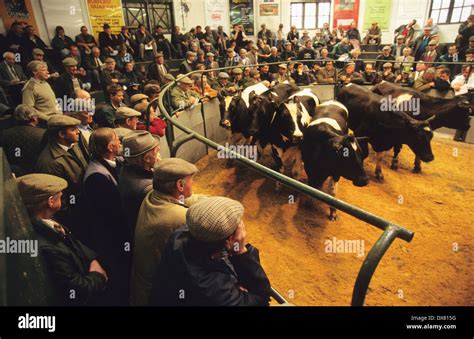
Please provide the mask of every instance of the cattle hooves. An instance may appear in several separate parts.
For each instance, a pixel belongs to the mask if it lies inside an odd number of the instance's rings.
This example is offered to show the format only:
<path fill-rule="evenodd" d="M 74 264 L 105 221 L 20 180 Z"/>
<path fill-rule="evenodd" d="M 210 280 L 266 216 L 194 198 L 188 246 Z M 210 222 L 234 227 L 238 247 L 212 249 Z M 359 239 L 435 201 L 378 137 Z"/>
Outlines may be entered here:
<path fill-rule="evenodd" d="M 282 185 L 283 186 L 280 182 L 276 182 L 275 188 L 275 192 L 278 193 L 280 193 L 282 189 Z"/>
<path fill-rule="evenodd" d="M 422 172 L 421 167 L 414 167 L 412 171 L 413 173 L 420 174 Z"/>
<path fill-rule="evenodd" d="M 376 173 L 375 176 L 376 181 L 381 182 L 385 181 L 384 180 L 384 177 L 382 173 Z"/>
<path fill-rule="evenodd" d="M 398 170 L 399 166 L 398 168 L 398 163 L 392 162 L 391 167 L 392 170 Z"/>
<path fill-rule="evenodd" d="M 333 213 L 331 212 L 328 217 L 329 220 L 332 221 L 336 221 L 340 218 L 339 217 L 337 213 Z"/>

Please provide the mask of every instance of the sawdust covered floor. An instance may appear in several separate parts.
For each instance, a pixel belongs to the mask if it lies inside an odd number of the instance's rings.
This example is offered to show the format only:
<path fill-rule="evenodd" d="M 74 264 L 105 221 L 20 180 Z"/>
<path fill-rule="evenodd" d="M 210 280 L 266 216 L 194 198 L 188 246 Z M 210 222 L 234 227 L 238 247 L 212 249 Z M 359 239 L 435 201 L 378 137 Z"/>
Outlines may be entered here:
<path fill-rule="evenodd" d="M 474 305 L 474 234 L 473 230 L 474 212 L 474 146 L 445 139 L 435 138 L 432 143 L 435 160 L 428 164 L 422 163 L 423 174 L 415 174 L 411 172 L 414 156 L 406 145 L 400 154 L 399 171 L 390 170 L 391 151 L 385 154 L 384 165 L 385 183 L 374 182 L 375 155 L 371 154 L 364 164 L 370 174 L 371 180 L 368 186 L 361 188 L 354 187 L 349 181 L 341 178 L 337 197 L 414 231 L 415 235 L 411 243 L 396 239 L 381 261 L 372 279 L 365 303 L 369 305 Z M 383 231 L 339 211 L 339 221 L 332 222 L 327 219 L 328 206 L 318 202 L 312 210 L 299 206 L 297 198 L 294 204 L 289 203 L 289 196 L 296 193 L 286 188 L 276 195 L 274 182 L 258 175 L 242 165 L 229 166 L 213 152 L 198 162 L 198 166 L 201 170 L 195 178 L 194 191 L 207 194 L 227 196 L 241 201 L 245 207 L 245 221 L 249 242 L 259 248 L 262 263 L 273 285 L 295 305 L 350 305 L 353 287 L 363 259 Z M 326 240 L 364 240 L 364 249 L 359 245 L 359 253 L 327 253 L 332 249 L 327 246 Z M 262 163 L 270 167 L 274 164 L 267 148 Z"/>

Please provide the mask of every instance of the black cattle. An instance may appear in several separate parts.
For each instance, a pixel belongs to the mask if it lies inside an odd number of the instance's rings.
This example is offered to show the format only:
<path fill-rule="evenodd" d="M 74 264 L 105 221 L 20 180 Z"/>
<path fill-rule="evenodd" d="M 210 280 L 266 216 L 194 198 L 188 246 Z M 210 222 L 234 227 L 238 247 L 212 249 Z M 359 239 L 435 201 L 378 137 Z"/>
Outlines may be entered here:
<path fill-rule="evenodd" d="M 436 98 L 409 88 L 399 86 L 389 82 L 383 82 L 373 86 L 372 91 L 377 94 L 394 99 L 398 105 L 409 109 L 403 110 L 417 120 L 428 120 L 431 128 L 433 130 L 443 127 L 464 131 L 468 130 L 470 126 L 470 116 L 474 109 L 474 105 L 464 96 L 460 96 L 450 99 Z M 398 155 L 401 149 L 401 145 L 394 146 L 394 155 L 392 161 L 391 168 L 395 170 L 398 169 Z M 417 173 L 421 172 L 420 160 L 416 156 L 415 161 L 414 172 Z"/>
<path fill-rule="evenodd" d="M 292 93 L 289 91 L 285 93 L 292 94 L 284 100 L 279 94 L 275 100 L 274 89 L 259 96 L 251 94 L 250 99 L 250 110 L 255 117 L 258 130 L 257 138 L 259 143 L 262 148 L 269 144 L 272 146 L 272 153 L 278 171 L 284 173 L 290 169 L 292 178 L 298 178 L 302 167 L 301 153 L 299 149 L 299 143 L 303 135 L 298 126 L 296 118 L 298 111 L 303 117 L 304 121 L 309 122 L 316 106 L 319 104 L 319 99 L 309 89 Z M 281 187 L 281 184 L 277 182 L 276 187 L 278 191 Z"/>
<path fill-rule="evenodd" d="M 348 110 L 340 103 L 336 101 L 329 101 L 320 105 L 315 109 L 313 117 L 309 124 L 302 123 L 302 114 L 298 111 L 298 124 L 303 133 L 303 139 L 301 145 L 302 158 L 307 176 L 309 185 L 320 190 L 325 181 L 330 177 L 329 193 L 335 197 L 339 178 L 343 177 L 351 181 L 356 186 L 361 187 L 367 185 L 369 179 L 365 172 L 363 165 L 363 160 L 367 155 L 361 146 L 362 138 L 356 138 L 353 134 L 349 134 L 348 123 Z M 337 220 L 336 208 L 330 207 L 329 220 Z"/>
<path fill-rule="evenodd" d="M 349 84 L 340 89 L 337 98 L 341 102 L 346 106 L 349 111 L 349 126 L 354 132 L 356 136 L 367 136 L 372 147 L 377 153 L 377 162 L 375 174 L 377 180 L 382 181 L 383 177 L 381 166 L 383 152 L 397 145 L 403 144 L 407 144 L 416 155 L 420 157 L 421 161 L 428 162 L 434 159 L 431 148 L 430 142 L 433 136 L 433 133 L 429 124 L 426 120 L 421 121 L 414 119 L 407 114 L 396 110 L 387 110 L 383 109 L 385 102 L 383 97 L 355 84 Z"/>

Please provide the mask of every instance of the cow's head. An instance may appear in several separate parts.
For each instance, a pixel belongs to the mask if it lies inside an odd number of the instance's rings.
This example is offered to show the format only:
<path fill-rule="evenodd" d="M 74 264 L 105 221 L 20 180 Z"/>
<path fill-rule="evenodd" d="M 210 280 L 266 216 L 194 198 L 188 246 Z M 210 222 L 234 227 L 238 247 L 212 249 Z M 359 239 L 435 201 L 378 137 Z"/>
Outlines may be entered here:
<path fill-rule="evenodd" d="M 433 132 L 430 126 L 429 121 L 425 120 L 416 120 L 412 118 L 405 114 L 406 121 L 406 125 L 408 128 L 408 133 L 406 143 L 412 150 L 422 161 L 427 162 L 434 160 L 434 156 L 432 152 L 431 145 L 431 140 L 433 137 Z"/>
<path fill-rule="evenodd" d="M 277 109 L 278 108 L 275 102 L 265 96 L 258 95 L 253 91 L 249 93 L 249 114 L 250 124 L 249 131 L 250 135 L 255 136 L 264 129 L 269 129 Z"/>
<path fill-rule="evenodd" d="M 241 132 L 245 134 L 248 129 L 249 124 L 248 119 L 248 110 L 243 99 L 239 96 L 241 95 L 231 96 L 225 98 L 225 110 L 224 119 L 230 121 L 231 132 Z"/>
<path fill-rule="evenodd" d="M 444 127 L 466 131 L 470 128 L 470 115 L 473 115 L 474 105 L 466 97 L 462 96 L 454 99 L 450 99 L 451 102 L 443 112 L 436 112 L 435 115 L 428 119 L 430 126 L 433 130 Z"/>
<path fill-rule="evenodd" d="M 364 154 L 364 150 L 360 143 L 364 142 L 365 138 L 356 138 L 351 134 L 347 134 L 349 135 L 335 136 L 328 141 L 328 146 L 333 154 L 334 164 L 336 169 L 340 175 L 348 180 L 352 181 L 353 185 L 360 187 L 368 185 L 369 179 L 363 166 Z"/>

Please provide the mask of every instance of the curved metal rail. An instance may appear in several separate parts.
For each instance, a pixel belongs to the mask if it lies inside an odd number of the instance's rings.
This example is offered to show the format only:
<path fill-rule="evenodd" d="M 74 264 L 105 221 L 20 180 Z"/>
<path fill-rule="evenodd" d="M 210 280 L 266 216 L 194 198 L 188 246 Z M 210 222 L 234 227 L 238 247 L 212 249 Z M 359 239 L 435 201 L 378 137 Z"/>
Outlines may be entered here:
<path fill-rule="evenodd" d="M 173 133 L 172 128 L 167 128 L 167 139 L 170 150 L 173 150 L 172 156 L 175 155 L 178 148 L 187 141 L 195 139 L 214 149 L 226 150 L 234 159 L 260 174 L 266 177 L 279 182 L 288 187 L 315 199 L 319 200 L 333 207 L 380 229 L 384 232 L 378 239 L 367 255 L 360 269 L 354 286 L 351 305 L 354 306 L 363 306 L 370 281 L 380 261 L 387 250 L 395 239 L 399 238 L 407 242 L 412 241 L 414 234 L 412 231 L 353 205 L 333 197 L 332 196 L 264 166 L 225 147 L 197 133 L 181 123 L 177 120 L 172 118 L 172 114 L 176 112 L 168 113 L 167 109 L 164 104 L 163 100 L 167 92 L 178 83 L 177 80 L 164 86 L 160 95 L 149 103 L 148 112 L 152 104 L 157 100 L 162 114 L 171 125 L 178 128 L 186 134 L 184 139 L 178 140 L 175 145 L 173 138 Z M 280 303 L 287 302 L 274 288 L 271 295 Z M 200 73 L 204 74 L 207 71 L 195 71 L 187 74 L 187 76 L 196 73 Z M 213 70 L 221 71 L 233 68 L 235 67 L 225 67 Z M 280 64 L 280 62 L 272 64 Z"/>

